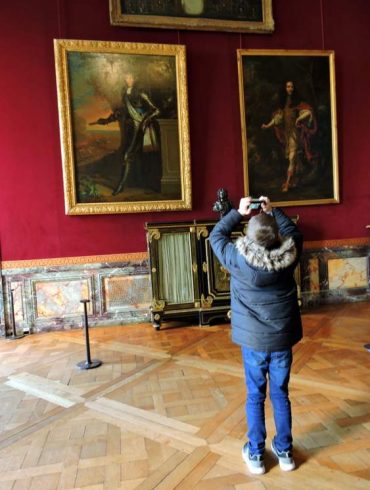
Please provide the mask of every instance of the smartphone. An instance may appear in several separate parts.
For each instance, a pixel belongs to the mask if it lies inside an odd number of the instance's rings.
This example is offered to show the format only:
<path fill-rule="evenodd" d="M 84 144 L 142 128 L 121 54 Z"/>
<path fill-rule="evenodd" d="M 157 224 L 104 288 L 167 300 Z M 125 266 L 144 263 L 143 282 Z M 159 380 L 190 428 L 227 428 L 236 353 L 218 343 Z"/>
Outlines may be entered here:
<path fill-rule="evenodd" d="M 257 199 L 252 199 L 249 208 L 257 210 L 261 208 L 261 204 L 265 202 L 265 201 Z"/>

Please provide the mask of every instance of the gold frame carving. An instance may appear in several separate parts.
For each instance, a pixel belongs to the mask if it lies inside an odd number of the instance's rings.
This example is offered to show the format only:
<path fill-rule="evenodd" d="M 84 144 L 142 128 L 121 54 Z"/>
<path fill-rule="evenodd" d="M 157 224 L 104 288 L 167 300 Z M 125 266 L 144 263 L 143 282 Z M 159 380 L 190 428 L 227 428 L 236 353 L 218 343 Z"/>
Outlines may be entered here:
<path fill-rule="evenodd" d="M 154 298 L 153 299 L 151 306 L 151 310 L 154 312 L 161 312 L 164 310 L 165 306 L 165 301 L 163 300 L 158 300 Z M 160 318 L 155 318 L 158 319 Z"/>
<path fill-rule="evenodd" d="M 161 234 L 159 229 L 150 229 L 148 232 L 148 236 L 149 242 L 152 242 L 154 240 L 159 240 L 161 238 Z"/>
<path fill-rule="evenodd" d="M 201 296 L 201 307 L 206 309 L 211 308 L 214 299 L 213 297 L 209 295 L 206 298 L 203 293 Z"/>
<path fill-rule="evenodd" d="M 334 52 L 321 50 L 268 50 L 238 49 L 237 54 L 243 153 L 244 183 L 245 195 L 268 195 L 273 203 L 278 206 L 288 206 L 339 203 L 338 154 Z M 291 106 L 295 112 L 295 122 L 297 126 L 295 161 L 287 158 L 291 149 L 286 142 L 288 138 L 284 128 L 283 97 L 287 97 L 287 85 L 288 81 L 293 82 L 294 90 L 301 97 Z"/>
<path fill-rule="evenodd" d="M 197 239 L 200 240 L 201 240 L 202 237 L 207 238 L 209 234 L 208 230 L 206 226 L 198 226 L 196 227 L 197 235 Z"/>
<path fill-rule="evenodd" d="M 272 0 L 260 0 L 260 5 L 262 12 L 262 21 L 250 20 L 233 20 L 225 18 L 213 18 L 197 17 L 195 12 L 187 14 L 184 8 L 183 16 L 174 16 L 139 14 L 127 14 L 122 11 L 122 0 L 110 0 L 109 4 L 110 8 L 110 19 L 112 25 L 134 27 L 141 27 L 202 30 L 213 31 L 247 32 L 264 34 L 274 32 L 274 23 L 272 9 Z M 228 11 L 223 10 L 224 14 Z"/>
<path fill-rule="evenodd" d="M 54 39 L 54 46 L 59 118 L 66 215 L 79 215 L 135 213 L 141 212 L 190 210 L 192 206 L 189 127 L 186 65 L 186 47 L 181 45 L 149 44 L 100 41 Z M 74 108 L 78 97 L 73 97 L 71 76 L 72 68 L 79 74 L 84 71 L 72 62 L 79 57 L 88 60 L 98 77 L 105 70 L 100 70 L 96 60 L 102 63 L 108 71 L 107 65 L 111 65 L 111 71 L 116 73 L 116 85 L 111 82 L 105 89 L 105 93 L 115 93 L 116 100 L 124 100 L 119 90 L 124 83 L 124 75 L 131 72 L 130 68 L 139 66 L 143 73 L 146 66 L 157 66 L 159 71 L 162 62 L 172 67 L 171 85 L 165 86 L 175 93 L 172 115 L 163 115 L 164 127 L 167 120 L 172 125 L 168 131 L 172 132 L 171 139 L 166 140 L 166 145 L 162 144 L 162 151 L 156 148 L 160 155 L 160 165 L 163 172 L 164 163 L 163 150 L 165 146 L 168 153 L 167 162 L 175 162 L 175 178 L 172 168 L 167 171 L 166 190 L 170 185 L 170 191 L 164 191 L 163 174 L 160 180 L 160 190 L 151 193 L 158 198 L 139 199 L 145 195 L 144 188 L 137 198 L 119 194 L 116 198 L 111 191 L 114 187 L 106 188 L 98 196 L 83 194 L 78 189 L 77 162 L 76 138 L 77 114 L 74 119 Z M 98 87 L 91 98 L 93 104 L 102 99 L 103 90 L 94 80 L 86 88 L 86 93 Z M 163 72 L 159 73 L 152 70 L 152 79 L 142 77 L 142 84 L 150 84 L 150 80 L 165 80 Z M 108 104 L 108 97 L 105 102 L 107 109 L 106 115 L 115 113 L 115 108 Z M 91 119 L 81 121 L 86 127 L 92 125 Z M 94 105 L 89 111 L 94 113 Z M 117 134 L 119 134 L 119 127 L 117 122 Z M 119 152 L 119 144 L 115 151 Z M 174 197 L 166 197 L 172 193 Z M 152 86 L 154 91 L 155 85 L 153 81 Z M 174 159 L 173 154 L 179 155 Z M 171 142 L 177 144 L 175 148 Z M 109 80 L 113 80 L 113 74 Z"/>

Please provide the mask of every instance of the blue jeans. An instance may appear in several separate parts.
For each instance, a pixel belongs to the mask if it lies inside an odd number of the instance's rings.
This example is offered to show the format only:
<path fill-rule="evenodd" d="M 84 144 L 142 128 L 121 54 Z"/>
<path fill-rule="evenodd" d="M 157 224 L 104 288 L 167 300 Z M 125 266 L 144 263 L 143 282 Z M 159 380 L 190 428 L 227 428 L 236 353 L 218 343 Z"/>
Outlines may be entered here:
<path fill-rule="evenodd" d="M 292 449 L 292 427 L 291 408 L 288 391 L 288 386 L 292 361 L 292 349 L 270 353 L 258 351 L 242 346 L 242 355 L 246 379 L 247 391 L 246 413 L 247 418 L 249 446 L 250 454 L 264 454 L 266 434 L 264 405 L 266 397 L 267 377 L 268 375 L 270 396 L 273 408 L 276 433 L 274 440 L 275 446 L 279 451 L 288 451 Z"/>

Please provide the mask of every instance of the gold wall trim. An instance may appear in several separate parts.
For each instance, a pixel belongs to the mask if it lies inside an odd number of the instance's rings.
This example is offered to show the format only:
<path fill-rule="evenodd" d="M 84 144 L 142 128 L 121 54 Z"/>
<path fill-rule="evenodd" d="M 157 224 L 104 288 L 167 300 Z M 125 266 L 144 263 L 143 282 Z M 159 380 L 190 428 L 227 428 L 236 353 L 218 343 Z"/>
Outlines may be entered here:
<path fill-rule="evenodd" d="M 306 250 L 316 248 L 331 248 L 335 247 L 356 246 L 363 246 L 370 245 L 370 237 L 361 237 L 357 238 L 343 239 L 328 240 L 310 241 L 304 242 L 304 249 Z"/>
<path fill-rule="evenodd" d="M 54 266 L 66 266 L 110 262 L 126 262 L 124 261 L 133 262 L 147 260 L 148 256 L 147 252 L 139 252 L 137 253 L 129 253 L 115 254 L 91 256 L 68 257 L 60 258 L 40 259 L 28 260 L 6 261 L 1 262 L 2 269 L 17 269 Z"/>

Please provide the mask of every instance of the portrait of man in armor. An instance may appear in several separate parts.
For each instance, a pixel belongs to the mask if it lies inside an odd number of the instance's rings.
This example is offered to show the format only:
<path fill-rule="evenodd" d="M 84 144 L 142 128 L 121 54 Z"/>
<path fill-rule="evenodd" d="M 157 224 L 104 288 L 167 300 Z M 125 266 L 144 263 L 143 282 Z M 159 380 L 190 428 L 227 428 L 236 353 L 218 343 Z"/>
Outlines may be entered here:
<path fill-rule="evenodd" d="M 183 209 L 189 209 L 191 205 L 190 161 L 185 46 L 165 44 L 150 44 L 73 40 L 55 40 L 56 67 L 65 199 L 67 214 L 102 214 Z"/>

